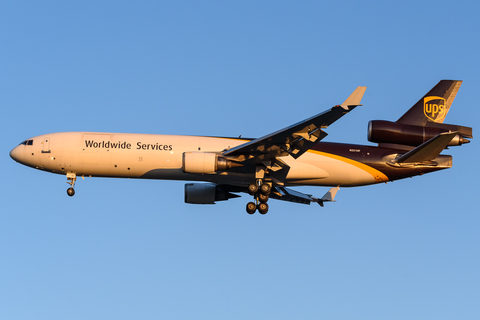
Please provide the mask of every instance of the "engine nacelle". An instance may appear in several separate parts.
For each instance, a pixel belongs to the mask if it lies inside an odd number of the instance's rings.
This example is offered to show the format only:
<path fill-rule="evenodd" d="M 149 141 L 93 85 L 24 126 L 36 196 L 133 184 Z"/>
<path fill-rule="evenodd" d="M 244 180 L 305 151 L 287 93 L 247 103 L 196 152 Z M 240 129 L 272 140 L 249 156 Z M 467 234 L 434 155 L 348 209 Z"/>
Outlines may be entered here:
<path fill-rule="evenodd" d="M 451 125 L 444 125 L 446 128 L 441 128 L 442 124 L 437 124 L 438 127 L 408 125 L 395 122 L 377 120 L 369 121 L 368 132 L 368 139 L 370 142 L 395 144 L 413 146 L 418 146 L 441 133 L 451 131 Z M 461 135 L 459 133 L 449 144 L 449 146 L 455 146 L 470 142 Z"/>
<path fill-rule="evenodd" d="M 227 200 L 231 198 L 235 198 L 240 196 L 231 193 L 222 189 L 215 184 L 205 183 L 190 183 L 185 185 L 185 203 L 196 204 L 215 204 L 216 201 L 222 201 Z"/>
<path fill-rule="evenodd" d="M 236 163 L 221 156 L 215 153 L 203 152 L 185 152 L 183 155 L 183 163 L 182 168 L 185 173 L 208 174 L 213 174 L 218 171 L 224 171 L 229 169 L 235 167 L 241 166 L 241 164 Z"/>

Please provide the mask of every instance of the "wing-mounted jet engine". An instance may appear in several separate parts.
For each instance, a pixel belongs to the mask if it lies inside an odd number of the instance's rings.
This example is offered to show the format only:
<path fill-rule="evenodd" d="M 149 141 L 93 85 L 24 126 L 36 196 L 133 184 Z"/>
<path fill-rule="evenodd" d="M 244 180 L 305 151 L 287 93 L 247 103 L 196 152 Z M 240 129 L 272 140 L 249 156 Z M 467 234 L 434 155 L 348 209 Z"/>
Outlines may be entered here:
<path fill-rule="evenodd" d="M 241 163 L 230 160 L 218 154 L 210 152 L 184 152 L 183 155 L 183 163 L 182 168 L 183 172 L 187 173 L 202 174 L 213 174 L 219 171 L 224 171 L 228 170 L 232 168 L 244 166 Z"/>
<path fill-rule="evenodd" d="M 232 193 L 227 190 L 220 185 L 218 185 L 211 183 L 190 183 L 185 185 L 185 203 L 196 204 L 213 204 L 218 201 L 224 201 L 232 198 L 236 198 L 241 196 Z"/>

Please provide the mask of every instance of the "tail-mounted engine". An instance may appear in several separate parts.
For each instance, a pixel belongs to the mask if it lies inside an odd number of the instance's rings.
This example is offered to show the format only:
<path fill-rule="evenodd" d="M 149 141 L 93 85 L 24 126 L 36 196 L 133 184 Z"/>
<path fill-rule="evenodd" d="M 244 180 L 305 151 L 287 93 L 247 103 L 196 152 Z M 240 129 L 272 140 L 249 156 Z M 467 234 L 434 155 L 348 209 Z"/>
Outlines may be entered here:
<path fill-rule="evenodd" d="M 225 190 L 221 187 L 217 185 L 208 183 L 190 183 L 185 185 L 185 203 L 196 204 L 215 204 L 216 201 L 223 201 L 232 198 L 241 197 Z"/>
<path fill-rule="evenodd" d="M 213 174 L 219 171 L 224 171 L 236 167 L 242 166 L 242 164 L 232 161 L 228 159 L 215 153 L 201 152 L 185 152 L 183 155 L 183 163 L 182 168 L 185 173 L 208 174 Z"/>
<path fill-rule="evenodd" d="M 398 123 L 394 122 L 378 120 L 369 121 L 368 134 L 368 141 L 376 143 L 395 144 L 413 146 L 418 146 L 438 135 L 445 132 L 458 132 L 457 136 L 455 136 L 449 144 L 449 146 L 456 146 L 471 142 L 465 138 L 472 138 L 472 128 L 440 123 L 429 123 L 425 126 L 418 126 Z"/>

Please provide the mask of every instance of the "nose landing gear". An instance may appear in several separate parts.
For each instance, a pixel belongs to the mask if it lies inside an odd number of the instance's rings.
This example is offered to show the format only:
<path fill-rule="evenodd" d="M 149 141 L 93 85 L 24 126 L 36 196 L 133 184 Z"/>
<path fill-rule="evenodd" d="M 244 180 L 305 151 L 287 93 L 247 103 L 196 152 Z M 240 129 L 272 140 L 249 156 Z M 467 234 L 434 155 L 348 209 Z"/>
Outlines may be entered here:
<path fill-rule="evenodd" d="M 71 187 L 67 189 L 67 195 L 71 197 L 75 194 L 74 186 L 76 181 L 76 174 L 74 173 L 67 173 L 67 183 L 70 184 Z"/>
<path fill-rule="evenodd" d="M 72 196 L 75 194 L 75 191 L 73 187 L 71 187 L 67 189 L 67 195 L 71 197 Z"/>
<path fill-rule="evenodd" d="M 246 210 L 248 214 L 254 214 L 257 208 L 260 214 L 267 214 L 269 207 L 267 203 L 272 187 L 271 183 L 262 182 L 260 179 L 256 182 L 252 183 L 248 186 L 248 190 L 249 194 L 254 196 L 255 202 L 251 202 L 247 203 Z"/>

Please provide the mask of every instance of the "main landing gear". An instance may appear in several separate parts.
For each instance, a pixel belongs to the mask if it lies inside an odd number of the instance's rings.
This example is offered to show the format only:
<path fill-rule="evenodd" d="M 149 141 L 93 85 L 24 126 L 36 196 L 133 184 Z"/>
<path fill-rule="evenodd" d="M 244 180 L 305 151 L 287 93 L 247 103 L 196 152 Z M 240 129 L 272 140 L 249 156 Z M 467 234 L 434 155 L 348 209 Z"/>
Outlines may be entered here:
<path fill-rule="evenodd" d="M 70 184 L 71 187 L 67 189 L 67 195 L 71 197 L 75 194 L 74 186 L 76 181 L 76 174 L 74 173 L 67 173 L 67 183 Z"/>
<path fill-rule="evenodd" d="M 247 213 L 252 214 L 258 209 L 260 214 L 267 214 L 269 207 L 267 203 L 272 187 L 271 183 L 262 183 L 261 179 L 256 182 L 252 183 L 248 186 L 248 191 L 250 195 L 254 196 L 254 201 L 256 202 L 251 202 L 247 203 L 246 209 Z"/>

